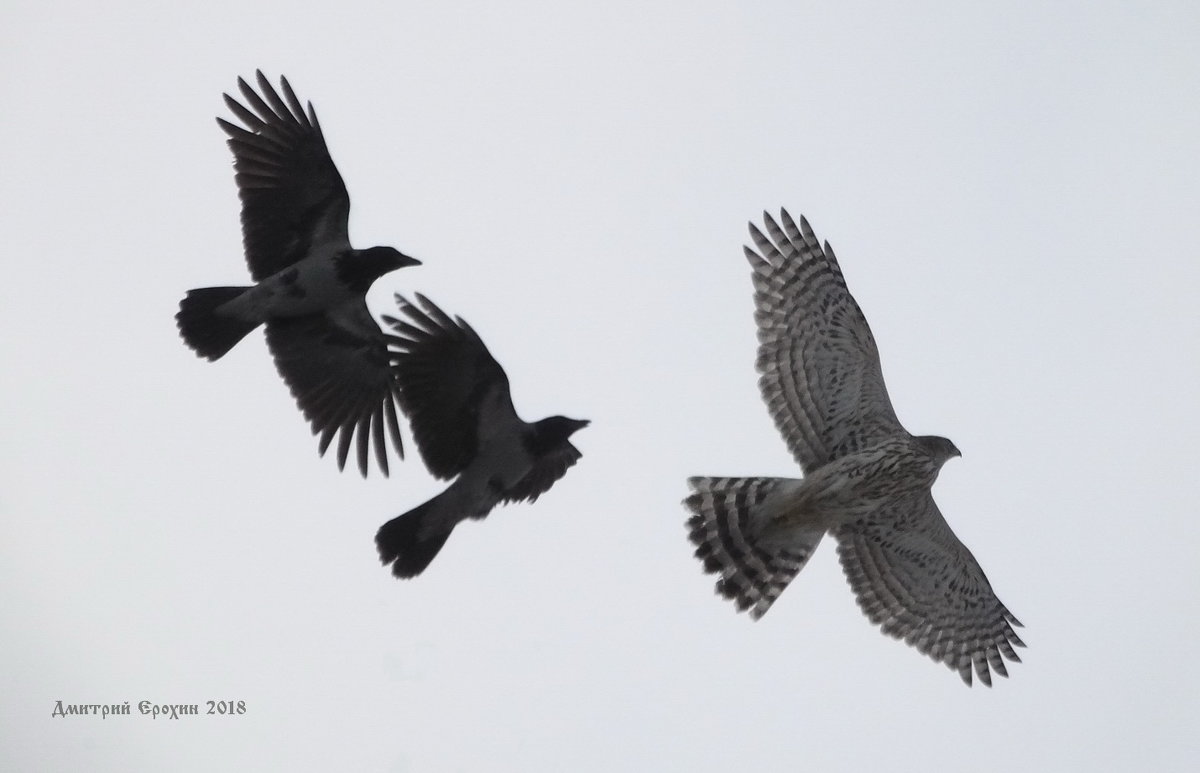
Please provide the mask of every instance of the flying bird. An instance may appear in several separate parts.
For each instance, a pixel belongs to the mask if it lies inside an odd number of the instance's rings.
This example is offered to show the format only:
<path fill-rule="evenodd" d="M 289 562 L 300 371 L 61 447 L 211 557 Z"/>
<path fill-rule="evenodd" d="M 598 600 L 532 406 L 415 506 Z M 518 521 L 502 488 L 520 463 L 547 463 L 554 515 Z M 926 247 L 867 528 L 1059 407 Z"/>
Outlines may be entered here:
<path fill-rule="evenodd" d="M 805 565 L 827 532 L 837 541 L 840 561 L 863 613 L 883 631 L 958 672 L 968 686 L 973 672 L 990 687 L 992 672 L 1007 676 L 1004 660 L 1020 661 L 1013 646 L 1024 646 L 1012 627 L 1022 625 L 998 599 L 973 554 L 957 539 L 932 498 L 931 489 L 944 462 L 961 453 L 946 437 L 909 435 L 896 417 L 884 383 L 876 343 L 863 314 L 847 288 L 837 260 L 828 242 L 822 247 L 803 216 L 798 227 L 784 209 L 780 224 L 764 212 L 767 236 L 751 222 L 750 232 L 757 249 L 744 248 L 752 270 L 759 344 L 756 362 L 761 393 L 775 424 L 803 472 L 803 479 L 762 477 L 696 477 L 688 480 L 692 493 L 683 502 L 692 513 L 686 528 L 706 571 L 720 576 L 715 589 L 758 620 Z"/>
<path fill-rule="evenodd" d="M 396 412 L 397 388 L 390 368 L 385 336 L 366 308 L 365 295 L 376 279 L 391 271 L 421 263 L 391 247 L 352 248 L 348 234 L 349 195 L 331 156 L 311 102 L 305 111 L 286 78 L 281 78 L 282 99 L 261 71 L 257 72 L 258 93 L 241 77 L 238 86 L 249 108 L 225 93 L 224 102 L 245 128 L 218 117 L 234 156 L 235 179 L 239 190 L 245 256 L 254 285 L 193 289 L 182 299 L 176 321 L 185 343 L 203 358 L 216 361 L 259 325 L 265 325 L 267 342 L 278 370 L 319 439 L 321 456 L 338 436 L 338 468 L 343 469 L 355 436 L 359 470 L 366 477 L 371 444 L 382 474 L 388 475 L 385 424 L 397 456 L 403 457 Z"/>
<path fill-rule="evenodd" d="M 483 519 L 500 503 L 537 500 L 582 457 L 568 437 L 590 423 L 555 415 L 530 424 L 519 418 L 513 406 L 507 375 L 476 333 L 460 316 L 453 319 L 422 295 L 416 294 L 416 305 L 396 294 L 396 302 L 405 319 L 383 316 L 396 335 L 388 337 L 400 391 L 400 404 L 411 425 L 414 439 L 429 471 L 438 479 L 455 479 L 445 491 L 418 507 L 382 525 L 375 538 L 382 564 L 391 564 L 394 576 L 409 579 L 421 573 L 438 553 L 457 524 L 467 518 Z"/>

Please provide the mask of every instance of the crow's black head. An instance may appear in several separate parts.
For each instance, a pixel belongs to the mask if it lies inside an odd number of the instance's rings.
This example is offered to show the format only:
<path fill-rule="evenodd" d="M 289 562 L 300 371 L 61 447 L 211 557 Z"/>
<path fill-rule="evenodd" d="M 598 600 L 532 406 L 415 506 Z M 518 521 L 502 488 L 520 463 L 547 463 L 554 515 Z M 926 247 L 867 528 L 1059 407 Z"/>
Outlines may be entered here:
<path fill-rule="evenodd" d="M 353 290 L 365 293 L 376 279 L 394 270 L 409 266 L 421 265 L 420 261 L 404 254 L 391 247 L 377 246 L 348 254 L 338 261 L 337 268 L 338 274 L 342 281 Z"/>
<path fill-rule="evenodd" d="M 559 416 L 553 416 L 541 420 L 535 423 L 530 441 L 530 449 L 534 454 L 539 456 L 549 452 L 564 443 L 574 432 L 589 425 L 590 420 L 577 420 Z"/>

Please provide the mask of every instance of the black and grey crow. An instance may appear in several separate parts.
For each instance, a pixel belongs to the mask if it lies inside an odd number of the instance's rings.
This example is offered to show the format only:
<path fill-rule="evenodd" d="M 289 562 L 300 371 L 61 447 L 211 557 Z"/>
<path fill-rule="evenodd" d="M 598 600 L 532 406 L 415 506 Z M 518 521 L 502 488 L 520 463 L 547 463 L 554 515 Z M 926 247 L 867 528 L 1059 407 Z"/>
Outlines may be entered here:
<path fill-rule="evenodd" d="M 554 416 L 530 424 L 520 419 L 513 406 L 507 376 L 474 330 L 460 316 L 453 319 L 419 293 L 416 306 L 397 294 L 396 301 L 406 319 L 383 316 L 397 335 L 388 336 L 393 365 L 400 385 L 400 403 L 411 424 L 414 438 L 429 471 L 439 479 L 456 478 L 445 491 L 420 506 L 382 525 L 375 538 L 382 564 L 392 564 L 393 574 L 404 579 L 418 575 L 429 565 L 460 520 L 485 518 L 497 504 L 527 500 L 532 502 L 549 489 L 582 455 L 567 439 L 590 422 Z"/>
<path fill-rule="evenodd" d="M 255 286 L 195 288 L 181 301 L 176 320 L 186 344 L 209 361 L 219 359 L 252 330 L 265 323 L 267 341 L 277 367 L 319 439 L 322 456 L 338 434 L 338 465 L 343 468 L 356 433 L 358 468 L 366 477 L 370 442 L 382 473 L 388 474 L 388 457 L 384 435 L 385 422 L 397 455 L 403 456 L 396 414 L 397 387 L 391 371 L 384 335 L 366 308 L 365 294 L 377 277 L 396 269 L 421 263 L 391 247 L 352 248 L 348 235 L 349 195 L 329 153 L 311 101 L 305 111 L 285 77 L 281 79 L 283 100 L 259 70 L 256 77 L 262 97 L 240 77 L 239 88 L 251 110 L 226 94 L 225 103 L 247 129 L 218 118 L 234 154 L 245 255 Z"/>

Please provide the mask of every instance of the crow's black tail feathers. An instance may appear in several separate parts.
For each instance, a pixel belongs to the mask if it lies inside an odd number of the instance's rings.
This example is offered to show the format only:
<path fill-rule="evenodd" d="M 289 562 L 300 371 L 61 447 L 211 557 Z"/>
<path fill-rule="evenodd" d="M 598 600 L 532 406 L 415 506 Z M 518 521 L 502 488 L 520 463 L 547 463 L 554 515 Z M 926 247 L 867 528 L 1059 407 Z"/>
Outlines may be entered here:
<path fill-rule="evenodd" d="M 212 287 L 190 290 L 180 304 L 180 309 L 176 316 L 177 325 L 186 344 L 199 355 L 210 360 L 217 360 L 225 354 L 244 337 L 257 327 L 258 323 L 216 313 L 216 309 L 251 288 L 247 287 Z"/>
<path fill-rule="evenodd" d="M 412 578 L 424 571 L 446 542 L 452 530 L 438 531 L 426 535 L 428 516 L 438 498 L 434 499 L 384 524 L 376 534 L 376 545 L 383 565 L 392 564 L 392 573 L 399 578 Z"/>

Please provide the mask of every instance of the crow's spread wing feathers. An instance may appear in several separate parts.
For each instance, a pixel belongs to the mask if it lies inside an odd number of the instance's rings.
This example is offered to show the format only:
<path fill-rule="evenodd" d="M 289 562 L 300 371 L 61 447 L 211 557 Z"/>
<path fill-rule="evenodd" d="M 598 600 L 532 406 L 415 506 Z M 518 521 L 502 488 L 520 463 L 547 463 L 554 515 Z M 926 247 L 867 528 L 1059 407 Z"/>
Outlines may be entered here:
<path fill-rule="evenodd" d="M 395 333 L 387 337 L 400 390 L 400 403 L 411 423 L 413 434 L 426 465 L 432 474 L 443 479 L 454 477 L 468 465 L 479 449 L 480 422 L 486 410 L 505 414 L 497 418 L 506 423 L 519 422 L 512 404 L 507 376 L 474 330 L 460 318 L 452 319 L 424 296 L 416 294 L 416 304 L 396 294 L 396 301 L 404 318 L 382 317 Z"/>
<path fill-rule="evenodd" d="M 339 468 L 343 468 L 356 436 L 358 466 L 363 476 L 367 475 L 369 453 L 372 447 L 378 464 L 384 475 L 389 473 L 385 429 L 398 456 L 403 458 L 396 408 L 400 390 L 389 364 L 384 335 L 371 317 L 364 302 L 360 301 L 335 314 L 322 314 L 269 321 L 266 325 L 267 341 L 279 371 L 316 434 L 320 435 L 320 452 L 322 456 L 337 435 Z"/>
<path fill-rule="evenodd" d="M 259 70 L 256 78 L 262 97 L 241 77 L 238 86 L 249 108 L 225 94 L 225 103 L 246 129 L 218 117 L 219 126 L 229 135 L 228 143 L 235 156 L 236 179 L 242 204 L 241 217 L 246 258 L 252 277 L 258 282 L 299 261 L 316 248 L 334 250 L 349 249 L 348 227 L 349 195 L 329 153 L 312 105 L 305 111 L 285 77 L 280 80 L 286 103 Z"/>

